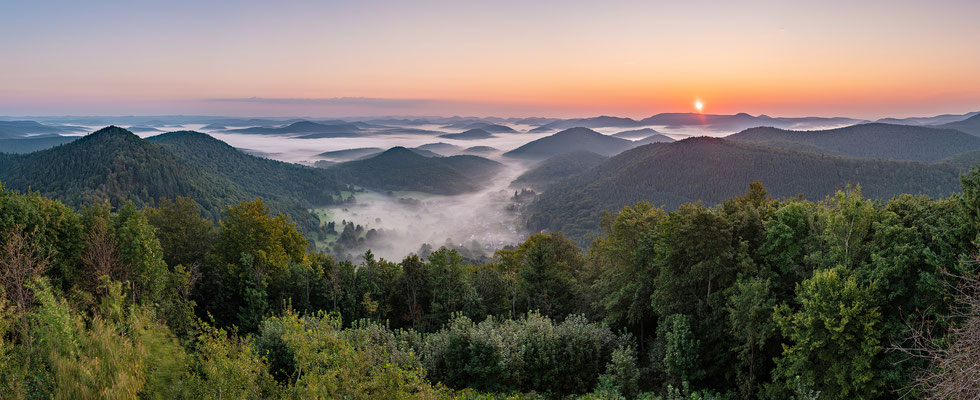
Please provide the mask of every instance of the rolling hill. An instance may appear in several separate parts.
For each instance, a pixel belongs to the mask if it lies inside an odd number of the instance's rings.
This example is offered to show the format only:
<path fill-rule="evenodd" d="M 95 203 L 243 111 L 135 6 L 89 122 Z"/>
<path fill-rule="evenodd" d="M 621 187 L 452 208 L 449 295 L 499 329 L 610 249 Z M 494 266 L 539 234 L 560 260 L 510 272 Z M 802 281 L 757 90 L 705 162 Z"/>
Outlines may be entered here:
<path fill-rule="evenodd" d="M 479 157 L 466 155 L 447 157 L 425 157 L 403 147 L 395 147 L 368 159 L 352 161 L 337 165 L 327 170 L 337 172 L 340 176 L 360 186 L 378 190 L 403 191 L 416 191 L 436 194 L 451 195 L 477 191 L 502 168 L 502 164 Z"/>
<path fill-rule="evenodd" d="M 501 151 L 493 147 L 487 146 L 474 146 L 465 149 L 461 151 L 461 154 L 467 154 L 472 155 L 485 156 L 495 154 Z"/>
<path fill-rule="evenodd" d="M 620 132 L 610 135 L 614 137 L 632 140 L 641 139 L 651 136 L 652 135 L 659 134 L 661 133 L 651 128 L 641 128 L 643 129 L 629 130 Z"/>
<path fill-rule="evenodd" d="M 591 118 L 580 118 L 559 120 L 550 122 L 529 131 L 536 133 L 567 129 L 579 127 L 586 128 L 621 127 L 622 128 L 633 128 L 642 126 L 644 125 L 630 118 L 626 118 L 609 116 L 600 116 Z"/>
<path fill-rule="evenodd" d="M 309 121 L 297 121 L 285 126 L 279 127 L 254 127 L 229 130 L 225 133 L 250 134 L 275 135 L 293 135 L 302 134 L 296 138 L 310 139 L 315 138 L 350 137 L 359 136 L 362 129 L 356 125 L 349 123 L 325 124 Z"/>
<path fill-rule="evenodd" d="M 443 142 L 438 142 L 434 143 L 430 143 L 419 146 L 411 150 L 419 150 L 424 152 L 433 153 L 438 156 L 443 156 L 447 155 L 454 154 L 462 150 L 462 147 L 447 143 Z M 422 155 L 431 156 L 424 153 L 418 153 Z"/>
<path fill-rule="evenodd" d="M 768 126 L 789 129 L 808 129 L 812 127 L 841 126 L 857 124 L 865 121 L 848 118 L 830 117 L 771 117 L 767 115 L 754 116 L 746 113 L 739 113 L 731 115 L 717 114 L 685 113 L 661 113 L 642 120 L 638 122 L 645 126 L 692 127 L 697 127 L 720 132 L 733 132 L 755 127 Z"/>
<path fill-rule="evenodd" d="M 552 157 L 537 164 L 519 176 L 512 182 L 511 186 L 516 187 L 525 186 L 539 190 L 561 179 L 581 173 L 598 165 L 605 161 L 608 157 L 585 150 L 578 150 Z"/>
<path fill-rule="evenodd" d="M 121 128 L 110 126 L 61 146 L 24 155 L 7 156 L 0 160 L 0 180 L 9 188 L 25 191 L 29 189 L 62 201 L 75 208 L 107 201 L 116 206 L 132 201 L 138 205 L 152 205 L 159 199 L 180 196 L 192 197 L 205 207 L 212 205 L 219 198 L 233 197 L 236 193 L 228 183 L 187 166 L 171 153 Z"/>
<path fill-rule="evenodd" d="M 382 152 L 383 148 L 371 147 L 366 147 L 362 148 L 356 148 L 324 152 L 317 155 L 319 157 L 337 162 L 342 162 L 354 160 L 376 155 Z"/>
<path fill-rule="evenodd" d="M 761 181 L 774 197 L 788 197 L 801 194 L 807 199 L 818 200 L 849 184 L 860 184 L 865 196 L 883 199 L 904 193 L 946 196 L 958 190 L 960 169 L 951 165 L 887 160 L 859 159 L 803 152 L 713 138 L 692 138 L 672 143 L 641 146 L 614 157 L 589 170 L 554 183 L 529 206 L 527 225 L 533 231 L 545 229 L 561 231 L 582 243 L 586 242 L 589 232 L 594 232 L 603 211 L 616 211 L 628 204 L 645 201 L 672 209 L 686 202 L 702 201 L 708 204 L 715 204 L 745 192 L 750 182 Z"/>
<path fill-rule="evenodd" d="M 561 154 L 577 150 L 587 150 L 602 155 L 614 155 L 633 147 L 633 143 L 628 140 L 607 136 L 586 128 L 571 128 L 531 142 L 504 154 L 504 156 L 518 159 L 533 160 L 543 160 Z"/>
<path fill-rule="evenodd" d="M 340 192 L 347 187 L 339 181 L 334 174 L 323 170 L 250 155 L 206 134 L 190 131 L 182 131 L 163 134 L 148 138 L 149 142 L 156 144 L 169 151 L 185 164 L 192 167 L 235 183 L 250 197 L 260 197 L 278 202 L 297 201 L 304 203 L 304 206 L 330 204 L 339 199 Z"/>
<path fill-rule="evenodd" d="M 7 188 L 25 191 L 29 189 L 60 200 L 75 208 L 107 201 L 115 207 L 130 201 L 139 206 L 153 206 L 161 199 L 183 196 L 193 199 L 210 218 L 217 219 L 225 207 L 239 202 L 262 197 L 272 209 L 288 213 L 304 231 L 311 232 L 318 222 L 307 210 L 315 205 L 331 204 L 340 199 L 340 192 L 349 188 L 338 180 L 333 172 L 251 156 L 203 133 L 185 131 L 168 133 L 144 139 L 123 128 L 110 126 L 66 144 L 49 149 L 21 155 L 10 154 L 0 155 L 0 180 Z"/>
<path fill-rule="evenodd" d="M 0 138 L 0 153 L 29 153 L 50 148 L 74 141 L 80 137 L 78 136 L 41 135 L 22 138 L 10 138 L 6 139 Z"/>
<path fill-rule="evenodd" d="M 655 143 L 670 143 L 676 140 L 666 135 L 660 134 L 655 134 L 650 136 L 649 136 L 640 140 L 632 142 L 636 146 L 638 146 Z"/>
<path fill-rule="evenodd" d="M 939 128 L 954 129 L 976 136 L 980 136 L 980 114 L 977 114 L 960 121 L 952 122 L 936 126 Z"/>
<path fill-rule="evenodd" d="M 478 128 L 474 128 L 460 133 L 439 135 L 441 136 L 438 137 L 442 138 L 460 140 L 473 140 L 486 139 L 495 137 L 494 135 L 483 129 Z"/>
<path fill-rule="evenodd" d="M 53 125 L 43 124 L 35 121 L 19 120 L 12 120 L 10 121 L 0 120 L 0 139 L 17 138 L 23 138 L 38 135 L 47 135 L 76 134 L 80 132 L 84 132 L 84 128 L 75 126 Z"/>
<path fill-rule="evenodd" d="M 820 152 L 853 157 L 924 161 L 929 162 L 938 161 L 959 153 L 980 148 L 980 138 L 956 130 L 904 125 L 869 123 L 830 130 L 810 131 L 791 131 L 766 127 L 748 129 L 726 137 L 731 141 L 758 143 L 770 146 L 805 151 Z"/>
<path fill-rule="evenodd" d="M 927 125 L 939 125 L 954 122 L 961 121 L 970 117 L 980 114 L 980 112 L 971 112 L 964 114 L 945 114 L 929 117 L 918 117 L 896 118 L 885 118 L 877 120 L 876 122 L 897 124 L 926 126 Z"/>

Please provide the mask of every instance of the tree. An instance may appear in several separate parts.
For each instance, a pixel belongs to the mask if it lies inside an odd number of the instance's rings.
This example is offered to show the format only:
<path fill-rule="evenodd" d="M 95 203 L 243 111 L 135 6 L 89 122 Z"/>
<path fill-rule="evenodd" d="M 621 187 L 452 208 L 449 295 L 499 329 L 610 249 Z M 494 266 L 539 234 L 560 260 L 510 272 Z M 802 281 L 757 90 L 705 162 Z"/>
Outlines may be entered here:
<path fill-rule="evenodd" d="M 188 197 L 179 197 L 175 200 L 165 199 L 161 200 L 157 208 L 148 208 L 144 210 L 147 220 L 156 230 L 156 235 L 160 242 L 163 253 L 163 257 L 167 264 L 172 266 L 183 265 L 190 270 L 198 267 L 205 262 L 214 242 L 215 231 L 214 224 L 208 219 L 202 217 L 198 205 Z"/>
<path fill-rule="evenodd" d="M 834 399 L 850 398 L 857 399 L 870 399 L 880 394 L 882 384 L 879 372 L 874 369 L 875 359 L 880 357 L 883 349 L 880 336 L 881 319 L 875 283 L 861 284 L 853 273 L 842 267 L 816 271 L 814 276 L 800 284 L 797 289 L 797 298 L 800 308 L 794 312 L 786 303 L 776 308 L 774 319 L 788 343 L 783 345 L 783 355 L 777 359 L 773 375 L 774 380 L 783 384 L 783 390 L 791 390 L 797 377 L 801 378 L 803 384 L 819 391 L 822 397 Z"/>
<path fill-rule="evenodd" d="M 652 328 L 654 316 L 650 300 L 653 290 L 654 281 L 659 270 L 653 251 L 657 239 L 655 234 L 667 216 L 662 208 L 656 208 L 644 201 L 633 206 L 627 206 L 616 215 L 608 214 L 603 218 L 602 224 L 604 235 L 594 242 L 588 251 L 588 263 L 598 270 L 598 276 L 590 288 L 596 292 L 594 296 L 608 323 L 617 327 L 629 327 L 639 337 L 641 350 L 646 340 L 646 328 Z"/>
<path fill-rule="evenodd" d="M 765 351 L 767 343 L 773 338 L 775 329 L 772 315 L 776 302 L 770 293 L 771 281 L 760 277 L 747 277 L 741 276 L 732 288 L 733 293 L 728 300 L 728 325 L 731 333 L 739 343 L 733 350 L 737 352 L 739 363 L 738 376 L 739 388 L 744 398 L 751 398 L 756 395 L 757 383 L 760 379 L 765 379 L 763 373 L 772 356 Z"/>
<path fill-rule="evenodd" d="M 980 346 L 980 282 L 974 278 L 959 276 L 956 285 L 957 305 L 948 318 L 955 321 L 951 329 L 938 329 L 931 320 L 924 319 L 909 327 L 911 334 L 909 343 L 894 349 L 914 358 L 926 361 L 927 365 L 918 369 L 915 377 L 905 389 L 907 393 L 916 394 L 923 393 L 930 398 L 976 398 L 980 397 L 980 355 L 977 350 Z M 946 332 L 943 338 L 937 332 Z"/>
<path fill-rule="evenodd" d="M 665 345 L 663 364 L 670 381 L 675 385 L 680 385 L 685 382 L 691 382 L 701 378 L 705 373 L 699 362 L 701 341 L 695 338 L 692 331 L 690 317 L 682 314 L 673 314 L 664 319 L 664 323 L 666 327 L 664 335 Z"/>
<path fill-rule="evenodd" d="M 0 286 L 5 294 L 21 312 L 29 311 L 33 305 L 33 294 L 30 288 L 30 284 L 33 280 L 46 272 L 51 263 L 51 258 L 40 245 L 37 240 L 37 230 L 26 236 L 20 227 L 16 227 L 5 235 L 0 253 Z"/>

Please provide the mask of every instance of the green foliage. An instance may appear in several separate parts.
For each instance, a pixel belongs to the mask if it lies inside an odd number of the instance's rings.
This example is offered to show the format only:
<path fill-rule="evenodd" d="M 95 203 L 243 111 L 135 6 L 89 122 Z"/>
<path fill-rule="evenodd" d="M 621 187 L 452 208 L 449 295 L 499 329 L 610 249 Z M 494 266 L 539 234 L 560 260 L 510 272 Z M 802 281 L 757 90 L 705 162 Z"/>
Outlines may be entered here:
<path fill-rule="evenodd" d="M 597 391 L 607 393 L 613 394 L 627 398 L 634 398 L 639 392 L 641 375 L 639 369 L 636 352 L 631 346 L 627 346 L 618 348 L 613 352 L 609 363 L 607 364 L 605 373 L 599 377 L 599 381 Z"/>
<path fill-rule="evenodd" d="M 700 345 L 700 340 L 694 337 L 691 328 L 690 316 L 681 314 L 674 314 L 666 318 L 663 324 L 667 327 L 664 336 L 666 341 L 663 362 L 665 371 L 675 384 L 700 379 L 705 373 L 700 367 L 699 363 Z"/>
<path fill-rule="evenodd" d="M 822 397 L 837 399 L 849 398 L 862 399 L 875 398 L 881 391 L 881 377 L 874 367 L 875 359 L 881 355 L 881 314 L 879 310 L 875 284 L 861 284 L 853 274 L 843 267 L 816 271 L 813 277 L 801 283 L 797 291 L 797 300 L 801 307 L 795 312 L 786 305 L 777 307 L 773 318 L 790 344 L 784 344 L 783 355 L 777 360 L 773 375 L 777 382 L 782 382 L 786 391 L 791 390 L 798 375 L 804 385 L 820 391 Z"/>
<path fill-rule="evenodd" d="M 947 196 L 957 191 L 961 169 L 947 165 L 875 159 L 857 159 L 787 150 L 714 138 L 693 138 L 672 143 L 643 146 L 622 153 L 585 172 L 554 183 L 529 206 L 527 226 L 531 231 L 551 230 L 561 231 L 580 244 L 587 243 L 588 234 L 595 232 L 604 210 L 615 210 L 644 200 L 673 210 L 685 203 L 700 201 L 710 205 L 719 204 L 743 191 L 751 182 L 763 181 L 772 197 L 787 198 L 801 194 L 810 200 L 820 200 L 848 184 L 861 184 L 865 194 L 874 199 L 886 199 L 902 193 Z"/>
<path fill-rule="evenodd" d="M 158 208 L 149 208 L 144 210 L 148 222 L 154 227 L 162 249 L 164 259 L 170 266 L 183 265 L 187 267 L 195 267 L 203 264 L 214 242 L 215 231 L 214 224 L 208 219 L 202 217 L 199 208 L 189 197 L 179 197 L 175 200 L 165 199 L 161 200 Z"/>
<path fill-rule="evenodd" d="M 607 327 L 587 321 L 580 317 L 570 317 L 558 325 L 550 319 L 537 313 L 530 313 L 518 320 L 498 320 L 492 317 L 478 324 L 463 316 L 456 317 L 443 329 L 426 337 L 419 351 L 423 365 L 433 381 L 441 382 L 451 387 L 503 392 L 534 391 L 563 395 L 590 391 L 611 360 L 613 351 L 627 339 L 617 337 Z"/>
<path fill-rule="evenodd" d="M 242 338 L 229 334 L 223 329 L 215 328 L 204 324 L 196 342 L 194 357 L 191 363 L 192 374 L 187 385 L 191 398 L 210 399 L 232 398 L 237 399 L 260 399 L 274 397 L 280 390 L 261 357 L 256 354 L 253 346 Z"/>
<path fill-rule="evenodd" d="M 160 208 L 138 210 L 137 203 L 98 203 L 78 213 L 38 194 L 0 190 L 0 282 L 11 293 L 0 293 L 0 389 L 6 398 L 535 398 L 645 399 L 768 398 L 887 398 L 914 380 L 929 360 L 903 361 L 902 353 L 883 351 L 915 333 L 905 322 L 921 319 L 938 345 L 953 340 L 961 325 L 949 274 L 971 275 L 976 264 L 959 262 L 975 252 L 980 204 L 977 171 L 963 178 L 964 193 L 944 199 L 905 195 L 886 201 L 870 201 L 851 188 L 813 203 L 799 198 L 775 200 L 756 182 L 747 193 L 712 207 L 691 203 L 669 212 L 648 203 L 637 203 L 601 219 L 602 232 L 586 252 L 561 234 L 535 234 L 517 246 L 497 251 L 492 262 L 473 266 L 459 251 L 443 248 L 391 262 L 366 252 L 357 264 L 311 251 L 294 223 L 259 200 L 230 206 L 216 229 L 190 200 L 163 201 Z M 29 290 L 18 290 L 18 282 L 41 275 Z"/>

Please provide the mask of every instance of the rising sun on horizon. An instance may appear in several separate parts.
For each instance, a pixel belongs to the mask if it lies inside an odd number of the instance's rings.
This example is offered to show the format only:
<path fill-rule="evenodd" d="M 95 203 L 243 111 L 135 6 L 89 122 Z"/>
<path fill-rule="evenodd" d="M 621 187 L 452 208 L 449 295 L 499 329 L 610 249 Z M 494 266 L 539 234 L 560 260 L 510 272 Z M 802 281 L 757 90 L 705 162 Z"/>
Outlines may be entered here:
<path fill-rule="evenodd" d="M 694 105 L 695 108 L 699 113 L 703 111 L 703 109 L 704 105 L 702 101 L 698 100 L 695 100 Z"/>

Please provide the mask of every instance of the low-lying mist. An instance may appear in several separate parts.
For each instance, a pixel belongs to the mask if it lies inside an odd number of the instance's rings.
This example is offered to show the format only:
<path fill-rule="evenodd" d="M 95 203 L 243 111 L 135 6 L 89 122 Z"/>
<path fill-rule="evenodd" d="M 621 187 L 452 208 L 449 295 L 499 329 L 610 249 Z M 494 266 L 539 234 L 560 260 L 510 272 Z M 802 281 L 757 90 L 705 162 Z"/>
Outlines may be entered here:
<path fill-rule="evenodd" d="M 334 222 L 338 235 L 331 238 L 335 246 L 339 243 L 344 221 L 361 226 L 364 240 L 333 252 L 343 258 L 355 258 L 368 249 L 378 256 L 391 260 L 398 260 L 411 253 L 426 254 L 425 244 L 431 251 L 444 246 L 458 249 L 468 258 L 490 257 L 497 250 L 505 246 L 517 244 L 525 239 L 527 235 L 514 204 L 514 191 L 508 186 L 524 169 L 514 164 L 506 164 L 506 168 L 478 192 L 451 196 L 438 196 L 414 192 L 398 192 L 390 193 L 364 192 L 355 194 L 357 203 L 322 209 L 320 216 L 324 223 Z M 367 233 L 373 229 L 375 233 Z"/>
<path fill-rule="evenodd" d="M 467 258 L 484 260 L 503 247 L 520 243 L 529 233 L 524 229 L 514 188 L 510 186 L 513 180 L 529 168 L 527 164 L 500 157 L 502 153 L 556 132 L 534 133 L 526 132 L 534 127 L 511 125 L 521 133 L 496 133 L 490 138 L 474 140 L 458 140 L 437 137 L 442 133 L 459 133 L 462 129 L 450 129 L 437 125 L 411 126 L 431 133 L 411 134 L 369 133 L 356 137 L 303 139 L 282 135 L 232 133 L 208 129 L 202 124 L 187 124 L 180 126 L 168 126 L 165 130 L 199 130 L 251 154 L 283 161 L 311 165 L 322 158 L 318 155 L 325 152 L 370 147 L 386 149 L 396 146 L 412 147 L 441 142 L 457 146 L 456 151 L 475 146 L 489 146 L 498 151 L 482 155 L 504 164 L 505 168 L 491 180 L 481 183 L 483 189 L 473 193 L 445 196 L 414 192 L 387 192 L 359 191 L 354 193 L 354 202 L 314 210 L 324 226 L 318 236 L 317 247 L 341 258 L 356 260 L 369 248 L 376 256 L 391 260 L 399 260 L 409 254 L 416 253 L 425 256 L 427 252 L 444 246 L 457 249 Z M 693 136 L 725 136 L 734 132 L 712 130 L 699 127 L 650 126 L 658 131 L 678 139 Z M 629 129 L 621 128 L 597 128 L 599 133 L 612 134 Z M 154 136 L 162 131 L 136 131 L 140 137 Z M 806 129 L 829 128 L 831 126 L 805 126 Z M 453 155 L 444 151 L 440 155 Z"/>

